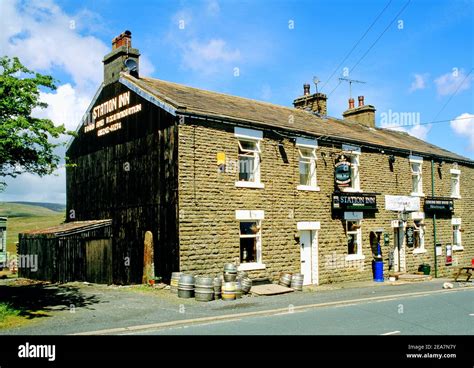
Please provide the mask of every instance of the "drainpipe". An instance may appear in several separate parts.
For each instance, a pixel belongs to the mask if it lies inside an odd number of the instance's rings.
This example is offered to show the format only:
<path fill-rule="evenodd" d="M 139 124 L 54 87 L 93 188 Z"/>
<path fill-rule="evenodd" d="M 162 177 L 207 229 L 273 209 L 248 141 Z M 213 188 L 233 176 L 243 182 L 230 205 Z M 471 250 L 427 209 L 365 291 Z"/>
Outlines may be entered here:
<path fill-rule="evenodd" d="M 434 258 L 435 278 L 439 277 L 438 276 L 437 263 L 437 259 L 436 248 L 437 240 L 436 233 L 437 235 L 436 222 L 436 212 L 434 212 L 433 215 L 433 233 L 434 253 Z M 432 158 L 431 163 L 431 185 L 432 197 L 436 196 L 435 195 L 434 182 L 434 161 Z"/>

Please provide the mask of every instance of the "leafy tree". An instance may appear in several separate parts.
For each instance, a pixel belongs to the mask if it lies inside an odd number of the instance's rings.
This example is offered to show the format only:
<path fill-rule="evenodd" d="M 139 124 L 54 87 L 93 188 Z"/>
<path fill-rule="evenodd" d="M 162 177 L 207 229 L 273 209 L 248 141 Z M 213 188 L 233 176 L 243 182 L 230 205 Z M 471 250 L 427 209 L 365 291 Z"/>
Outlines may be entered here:
<path fill-rule="evenodd" d="M 55 81 L 52 77 L 33 72 L 22 65 L 17 57 L 11 59 L 4 55 L 0 60 L 0 179 L 8 176 L 13 177 L 26 172 L 32 173 L 42 176 L 50 174 L 58 167 L 60 157 L 54 153 L 54 149 L 64 143 L 54 143 L 49 140 L 66 133 L 64 125 L 55 126 L 51 120 L 32 117 L 31 113 L 34 108 L 46 108 L 47 104 L 40 101 L 40 87 L 52 90 L 56 90 Z M 4 189 L 6 184 L 0 180 L 0 192 Z"/>

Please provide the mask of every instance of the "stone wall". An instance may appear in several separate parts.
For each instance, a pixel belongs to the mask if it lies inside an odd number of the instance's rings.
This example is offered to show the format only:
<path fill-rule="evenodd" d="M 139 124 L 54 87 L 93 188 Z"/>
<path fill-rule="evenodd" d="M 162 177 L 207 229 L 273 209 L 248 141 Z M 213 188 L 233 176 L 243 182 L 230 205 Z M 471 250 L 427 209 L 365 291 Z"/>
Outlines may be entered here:
<path fill-rule="evenodd" d="M 360 175 L 361 189 L 365 192 L 376 192 L 378 212 L 371 215 L 364 214 L 362 229 L 364 260 L 345 262 L 347 243 L 343 220 L 332 218 L 331 197 L 334 190 L 334 161 L 341 150 L 341 144 L 332 144 L 320 139 L 317 154 L 317 177 L 320 191 L 303 191 L 295 189 L 299 183 L 298 152 L 293 139 L 265 130 L 262 143 L 261 182 L 266 186 L 262 189 L 234 187 L 238 173 L 234 171 L 219 173 L 216 156 L 218 152 L 224 152 L 228 162 L 237 162 L 238 148 L 233 126 L 207 122 L 194 122 L 186 119 L 185 125 L 179 125 L 179 208 L 180 270 L 197 274 L 216 274 L 221 272 L 225 262 L 239 262 L 239 223 L 235 218 L 235 210 L 264 210 L 264 219 L 262 223 L 262 256 L 266 269 L 250 272 L 250 277 L 268 277 L 275 280 L 282 271 L 300 272 L 300 246 L 298 240 L 297 222 L 308 221 L 320 221 L 319 240 L 319 284 L 325 283 L 372 279 L 372 251 L 369 242 L 370 231 L 381 228 L 390 234 L 390 246 L 382 246 L 382 252 L 385 263 L 385 276 L 388 275 L 388 249 L 394 245 L 394 236 L 390 221 L 398 219 L 398 213 L 384 210 L 385 204 L 384 195 L 411 195 L 411 174 L 408 155 L 396 155 L 392 172 L 388 158 L 389 154 L 363 147 L 360 159 Z M 437 220 L 437 241 L 443 245 L 443 256 L 438 259 L 438 276 L 450 276 L 457 265 L 469 264 L 474 255 L 474 228 L 473 221 L 474 195 L 471 183 L 474 179 L 474 168 L 460 165 L 461 173 L 461 199 L 456 199 L 454 217 L 462 218 L 464 251 L 453 252 L 453 266 L 445 266 L 445 246 L 452 241 L 451 217 Z M 412 248 L 406 248 L 407 272 L 415 272 L 421 263 L 429 263 L 434 275 L 433 250 L 433 222 L 431 218 L 425 217 L 425 253 L 414 256 Z M 435 163 L 435 196 L 449 196 L 451 183 L 449 170 L 453 163 L 446 163 L 439 169 Z M 431 162 L 425 159 L 423 166 L 423 187 L 425 195 L 431 195 Z"/>

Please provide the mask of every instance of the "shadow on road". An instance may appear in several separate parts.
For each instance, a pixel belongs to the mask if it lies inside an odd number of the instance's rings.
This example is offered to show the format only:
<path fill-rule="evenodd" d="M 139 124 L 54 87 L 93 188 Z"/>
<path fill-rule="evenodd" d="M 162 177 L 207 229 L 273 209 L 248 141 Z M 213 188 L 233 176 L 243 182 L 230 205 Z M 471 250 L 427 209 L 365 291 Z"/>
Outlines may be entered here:
<path fill-rule="evenodd" d="M 0 302 L 9 304 L 14 309 L 20 310 L 20 315 L 29 319 L 45 317 L 49 317 L 49 314 L 43 312 L 53 311 L 72 310 L 81 307 L 90 308 L 91 305 L 101 302 L 95 295 L 85 296 L 78 287 L 72 286 L 64 286 L 35 284 L 37 285 L 23 285 L 19 286 L 13 285 L 0 285 Z"/>

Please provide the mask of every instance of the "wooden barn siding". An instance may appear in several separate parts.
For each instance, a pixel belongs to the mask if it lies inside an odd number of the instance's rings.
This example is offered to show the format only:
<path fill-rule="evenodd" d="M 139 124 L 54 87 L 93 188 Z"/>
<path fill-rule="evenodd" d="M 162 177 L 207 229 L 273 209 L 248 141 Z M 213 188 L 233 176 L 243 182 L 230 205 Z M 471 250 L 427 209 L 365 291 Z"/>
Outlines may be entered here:
<path fill-rule="evenodd" d="M 140 283 L 143 269 L 143 240 L 146 231 L 152 231 L 155 245 L 155 274 L 168 279 L 178 264 L 178 248 L 176 216 L 177 161 L 177 149 L 175 145 L 177 135 L 176 118 L 131 92 L 131 106 L 141 102 L 142 112 L 122 119 L 122 129 L 98 138 L 95 132 L 85 133 L 81 130 L 66 154 L 70 163 L 77 165 L 67 167 L 67 211 L 75 210 L 75 218 L 67 221 L 113 218 L 113 282 L 119 284 Z M 129 90 L 122 85 L 118 83 L 105 87 L 96 105 Z M 126 171 L 123 166 L 128 163 L 130 171 Z"/>
<path fill-rule="evenodd" d="M 32 279 L 56 282 L 84 281 L 95 282 L 100 281 L 86 278 L 86 255 L 85 247 L 87 241 L 101 239 L 110 240 L 112 235 L 112 227 L 107 227 L 91 230 L 67 236 L 57 237 L 51 234 L 45 235 L 36 235 L 20 234 L 18 252 L 19 255 L 38 255 L 38 270 L 35 272 L 28 268 L 19 268 L 19 276 Z M 100 260 L 94 260 L 88 267 L 101 267 L 97 264 Z"/>

